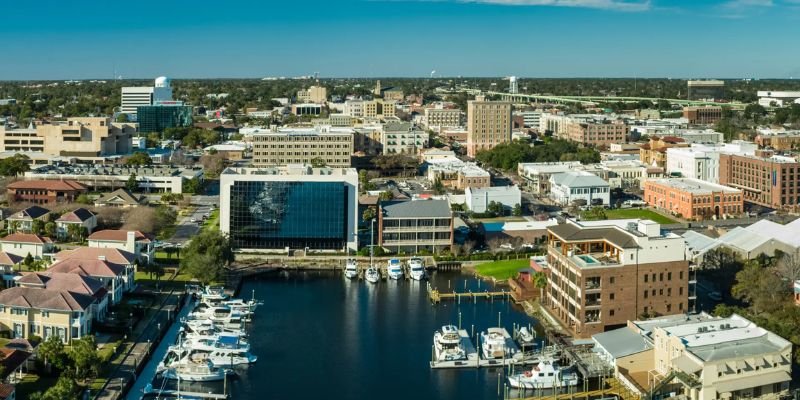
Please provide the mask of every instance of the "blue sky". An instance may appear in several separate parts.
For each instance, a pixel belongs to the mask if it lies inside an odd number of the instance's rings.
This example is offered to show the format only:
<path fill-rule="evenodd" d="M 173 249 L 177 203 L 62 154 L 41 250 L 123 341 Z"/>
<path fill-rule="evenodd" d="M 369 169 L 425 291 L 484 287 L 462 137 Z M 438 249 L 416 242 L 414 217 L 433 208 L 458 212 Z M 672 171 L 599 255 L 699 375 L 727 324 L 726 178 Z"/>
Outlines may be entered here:
<path fill-rule="evenodd" d="M 4 55 L 0 68 L 0 79 L 67 79 L 110 78 L 114 71 L 126 78 L 149 78 L 160 75 L 183 78 L 291 76 L 318 73 L 324 77 L 428 76 L 432 69 L 442 76 L 604 77 L 734 77 L 777 78 L 800 77 L 800 0 L 317 0 L 206 1 L 202 0 L 74 1 L 44 0 L 15 2 L 4 5 L 0 26 Z"/>

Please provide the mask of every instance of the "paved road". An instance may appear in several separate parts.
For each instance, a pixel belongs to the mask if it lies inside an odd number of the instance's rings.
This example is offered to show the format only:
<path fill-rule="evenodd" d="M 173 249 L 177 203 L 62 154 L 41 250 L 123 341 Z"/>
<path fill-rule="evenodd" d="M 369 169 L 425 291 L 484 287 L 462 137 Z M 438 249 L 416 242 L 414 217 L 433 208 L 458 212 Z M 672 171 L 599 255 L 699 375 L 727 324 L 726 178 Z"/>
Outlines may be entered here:
<path fill-rule="evenodd" d="M 175 233 L 169 240 L 170 243 L 184 245 L 199 232 L 203 216 L 210 213 L 212 210 L 211 204 L 217 205 L 217 202 L 211 198 L 219 196 L 196 196 L 199 197 L 206 197 L 205 202 L 195 201 L 198 205 L 191 214 L 180 218 L 177 224 Z"/>

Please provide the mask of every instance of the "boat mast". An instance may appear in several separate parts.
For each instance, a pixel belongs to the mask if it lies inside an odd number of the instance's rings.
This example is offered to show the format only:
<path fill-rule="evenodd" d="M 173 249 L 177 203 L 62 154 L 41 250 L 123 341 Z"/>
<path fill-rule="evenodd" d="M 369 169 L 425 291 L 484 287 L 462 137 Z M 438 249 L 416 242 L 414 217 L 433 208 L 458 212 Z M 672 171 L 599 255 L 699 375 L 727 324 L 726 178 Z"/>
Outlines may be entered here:
<path fill-rule="evenodd" d="M 370 236 L 370 267 L 373 267 L 373 260 L 374 240 L 374 232 L 373 234 L 375 220 L 374 219 L 371 221 Z"/>

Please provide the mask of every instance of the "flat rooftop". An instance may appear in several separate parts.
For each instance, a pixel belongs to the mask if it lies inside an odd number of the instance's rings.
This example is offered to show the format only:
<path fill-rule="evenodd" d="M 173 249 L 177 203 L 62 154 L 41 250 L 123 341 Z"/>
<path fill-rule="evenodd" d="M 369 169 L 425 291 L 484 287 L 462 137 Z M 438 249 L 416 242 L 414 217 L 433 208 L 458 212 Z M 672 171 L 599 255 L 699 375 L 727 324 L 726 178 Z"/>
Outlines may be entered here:
<path fill-rule="evenodd" d="M 671 179 L 655 179 L 649 180 L 649 182 L 697 195 L 702 195 L 711 194 L 715 192 L 732 193 L 741 193 L 741 190 L 726 186 L 690 178 L 673 178 Z"/>
<path fill-rule="evenodd" d="M 358 175 L 356 169 L 352 168 L 330 168 L 326 167 L 320 168 L 314 168 L 310 166 L 299 164 L 288 164 L 290 165 L 279 167 L 249 168 L 228 168 L 223 171 L 221 175 L 282 175 L 286 176 L 295 175 L 342 176 Z"/>
<path fill-rule="evenodd" d="M 25 176 L 73 175 L 91 175 L 114 176 L 129 176 L 132 174 L 139 176 L 157 176 L 166 177 L 170 176 L 191 175 L 202 170 L 202 167 L 196 167 L 188 168 L 165 165 L 137 166 L 112 165 L 64 164 L 66 165 L 48 165 L 35 168 L 25 173 Z"/>

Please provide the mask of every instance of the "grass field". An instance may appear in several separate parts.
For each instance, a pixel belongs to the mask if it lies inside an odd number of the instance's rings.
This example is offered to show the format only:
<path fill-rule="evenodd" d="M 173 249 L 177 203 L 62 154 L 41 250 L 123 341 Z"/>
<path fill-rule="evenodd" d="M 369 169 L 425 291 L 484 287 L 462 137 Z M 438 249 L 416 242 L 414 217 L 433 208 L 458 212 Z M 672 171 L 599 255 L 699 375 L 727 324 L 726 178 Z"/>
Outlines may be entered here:
<path fill-rule="evenodd" d="M 482 276 L 496 278 L 494 279 L 502 280 L 510 278 L 516 275 L 519 270 L 523 268 L 528 267 L 530 264 L 528 257 L 523 259 L 513 260 L 504 260 L 491 262 L 478 265 L 476 268 L 477 273 Z"/>
<path fill-rule="evenodd" d="M 632 219 L 634 218 L 649 219 L 661 224 L 672 224 L 678 222 L 660 214 L 650 210 L 644 209 L 609 209 L 604 211 L 608 219 Z"/>

